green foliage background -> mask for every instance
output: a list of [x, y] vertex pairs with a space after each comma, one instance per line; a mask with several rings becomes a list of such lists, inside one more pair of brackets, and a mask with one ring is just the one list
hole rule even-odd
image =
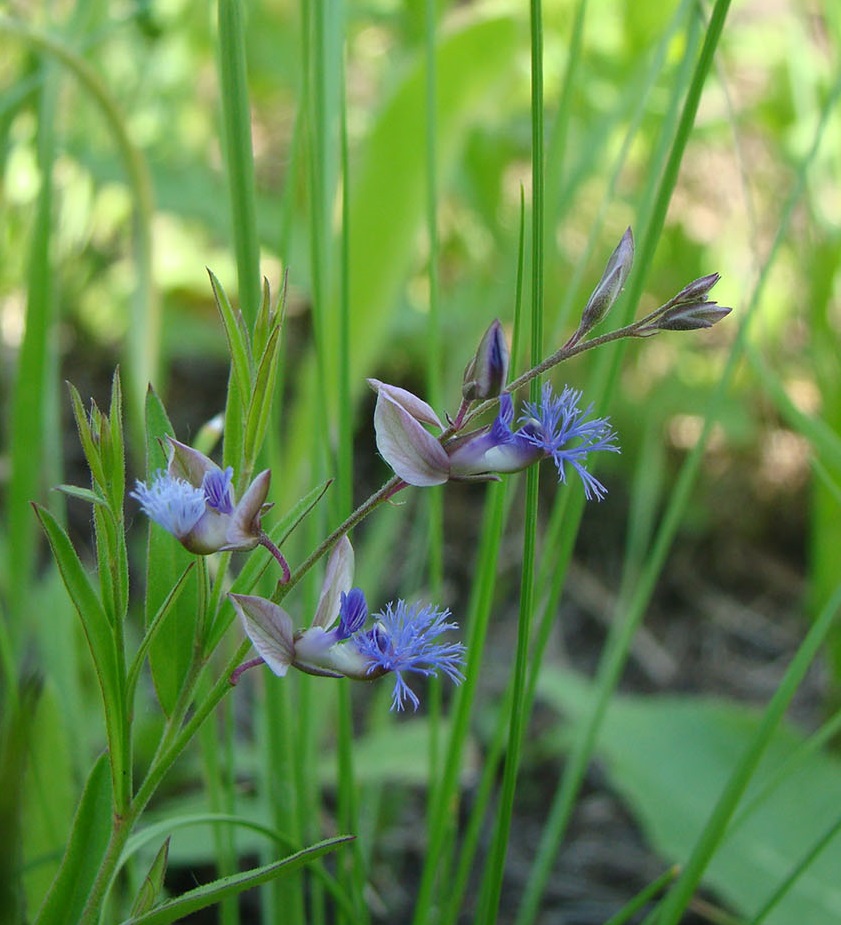
[[[47, 893], [82, 786], [104, 738], [78, 625], [54, 567], [45, 564], [33, 499], [67, 523], [67, 501], [50, 489], [74, 476], [65, 376], [104, 405], [114, 363], [124, 370], [130, 475], [144, 471], [143, 412], [146, 383], [152, 381], [180, 432], [192, 437], [224, 405], [228, 348], [205, 270], [209, 266], [248, 320], [257, 315], [263, 274], [277, 290], [286, 273], [288, 315], [266, 458], [276, 469], [272, 496], [283, 513], [326, 478], [340, 476], [326, 511], [289, 543], [297, 559], [356, 502], [347, 435], [356, 433], [361, 455], [372, 446], [366, 375], [413, 387], [454, 412], [464, 365], [491, 317], [514, 324], [522, 197], [530, 198], [532, 128], [528, 6], [519, 2], [423, 3], [418, 0], [220, 3], [219, 10], [242, 20], [219, 27], [216, 7], [179, 0], [81, 3], [11, 3], [0, 16], [0, 355], [2, 362], [0, 593], [5, 704], [15, 703], [18, 677], [37, 673], [43, 688], [29, 722], [7, 734], [27, 738], [27, 779], [12, 760], [2, 766], [28, 797], [25, 853], [30, 904]], [[826, 608], [838, 583], [841, 540], [841, 388], [839, 336], [841, 8], [830, 0], [773, 4], [733, 3], [686, 144], [665, 217], [618, 312], [649, 311], [694, 277], [718, 270], [717, 301], [735, 308], [730, 320], [703, 335], [662, 337], [604, 354], [623, 360], [607, 409], [621, 437], [623, 456], [605, 461], [600, 477], [629, 499], [624, 571], [621, 602], [632, 602], [660, 521], [713, 402], [717, 419], [700, 458], [699, 483], [681, 510], [680, 532], [730, 552], [741, 542], [766, 546], [793, 561], [804, 578], [803, 623]], [[624, 227], [647, 228], [713, 4], [552, 1], [543, 10], [545, 120], [544, 345], [548, 353], [564, 342]], [[457, 568], [445, 557], [440, 496], [410, 500], [410, 521], [386, 510], [365, 535], [359, 581], [384, 597], [405, 586], [435, 593]], [[599, 394], [612, 374], [577, 359], [563, 368], [564, 380]], [[141, 764], [160, 729], [152, 708], [138, 722]], [[292, 707], [267, 690], [261, 726]], [[387, 470], [372, 456], [364, 478], [375, 488]], [[841, 641], [827, 649], [833, 678], [841, 672]], [[622, 789], [644, 816], [649, 794]], [[652, 837], [666, 854], [679, 850], [651, 824]], [[329, 726], [327, 705], [310, 702], [315, 720]], [[247, 765], [283, 751], [277, 738]], [[730, 355], [729, 389], [713, 400]], [[223, 786], [216, 812], [233, 810]], [[404, 530], [400, 555], [386, 558]], [[525, 368], [525, 335], [515, 369]], [[215, 841], [217, 858], [235, 849]]]

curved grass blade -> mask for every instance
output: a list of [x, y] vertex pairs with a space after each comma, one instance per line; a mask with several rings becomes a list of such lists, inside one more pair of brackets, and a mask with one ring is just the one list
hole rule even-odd
[[235, 896], [244, 891], [268, 882], [276, 877], [294, 872], [324, 855], [353, 840], [356, 836], [344, 835], [323, 841], [282, 860], [238, 874], [225, 877], [190, 891], [177, 898], [166, 903], [147, 913], [125, 920], [121, 925], [169, 925], [199, 910], [215, 904], [228, 897]]

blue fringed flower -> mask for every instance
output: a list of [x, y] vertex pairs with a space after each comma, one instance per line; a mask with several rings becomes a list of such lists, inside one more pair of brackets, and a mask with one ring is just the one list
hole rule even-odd
[[443, 633], [457, 628], [457, 624], [447, 621], [450, 611], [439, 611], [430, 606], [409, 605], [400, 599], [394, 606], [388, 604], [383, 612], [377, 614], [377, 622], [371, 630], [356, 635], [353, 641], [360, 653], [371, 662], [367, 673], [394, 672], [396, 681], [392, 701], [392, 709], [402, 710], [407, 699], [416, 710], [420, 701], [404, 679], [404, 673], [413, 672], [427, 677], [441, 671], [457, 684], [463, 680], [462, 666], [464, 661], [465, 647], [460, 643], [448, 643], [438, 640]]
[[566, 483], [565, 463], [569, 463], [578, 473], [583, 483], [586, 499], [602, 500], [608, 492], [603, 484], [583, 467], [588, 453], [603, 450], [620, 453], [620, 449], [616, 442], [617, 436], [606, 418], [586, 419], [592, 412], [592, 404], [583, 410], [578, 406], [583, 393], [566, 386], [560, 396], [553, 395], [551, 386], [547, 383], [543, 387], [540, 403], [527, 402], [520, 418], [522, 426], [515, 434], [541, 450], [544, 455], [552, 457], [558, 471], [560, 481]]
[[568, 387], [558, 396], [554, 396], [550, 385], [545, 385], [540, 403], [527, 403], [515, 429], [514, 403], [510, 393], [503, 393], [499, 400], [499, 414], [489, 426], [452, 437], [443, 443], [425, 428], [429, 425], [444, 430], [433, 410], [425, 402], [405, 390], [373, 380], [368, 380], [378, 393], [375, 417], [378, 450], [400, 478], [410, 484], [422, 487], [457, 480], [477, 481], [498, 479], [500, 474], [520, 471], [551, 455], [556, 465], [560, 481], [565, 482], [565, 462], [570, 463], [581, 476], [587, 498], [600, 500], [607, 494], [604, 486], [584, 469], [587, 453], [602, 450], [619, 452], [615, 434], [607, 419], [586, 419], [593, 408], [579, 409], [581, 393]]
[[351, 586], [354, 561], [352, 546], [346, 536], [340, 539], [329, 558], [318, 606], [311, 625], [306, 629], [295, 632], [291, 616], [277, 604], [260, 597], [236, 594], [229, 596], [260, 658], [243, 663], [232, 675], [232, 684], [249, 668], [264, 661], [277, 676], [285, 676], [291, 667], [315, 676], [371, 681], [390, 673], [396, 675], [391, 709], [402, 710], [407, 700], [417, 709], [419, 700], [406, 681], [405, 674], [412, 672], [426, 676], [443, 672], [455, 683], [461, 683], [465, 649], [461, 643], [441, 641], [440, 636], [458, 625], [448, 621], [449, 611], [439, 611], [430, 606], [410, 605], [401, 600], [375, 615], [374, 627], [363, 629], [369, 614], [363, 590]]
[[150, 484], [138, 480], [131, 496], [137, 500], [146, 516], [174, 535], [190, 552], [203, 555], [222, 550], [249, 550], [260, 544], [266, 545], [284, 568], [284, 580], [288, 580], [288, 567], [279, 552], [271, 545], [260, 526], [261, 515], [270, 505], [265, 505], [270, 479], [269, 470], [263, 470], [251, 483], [238, 503], [234, 499], [232, 467], [223, 469], [197, 450], [168, 437], [170, 450], [168, 468], [157, 472]]
[[145, 482], [137, 481], [135, 489], [131, 494], [140, 504], [142, 510], [149, 518], [177, 537], [187, 536], [205, 513], [207, 500], [204, 491], [191, 485], [185, 480], [173, 477], [161, 470], [156, 473], [149, 487]]

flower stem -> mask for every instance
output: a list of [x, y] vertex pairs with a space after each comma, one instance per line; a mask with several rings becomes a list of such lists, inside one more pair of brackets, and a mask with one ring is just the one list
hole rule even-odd
[[263, 532], [260, 536], [259, 544], [266, 547], [279, 564], [282, 571], [282, 577], [279, 584], [286, 586], [290, 581], [292, 575], [287, 561], [278, 548], [271, 540], [267, 534]]
[[235, 686], [244, 672], [249, 669], [264, 664], [264, 659], [261, 657], [256, 657], [239, 665], [229, 676], [229, 683], [231, 686]]
[[366, 517], [378, 506], [391, 498], [408, 484], [395, 475], [376, 492], [367, 499], [320, 543], [303, 563], [296, 568], [287, 581], [275, 591], [272, 600], [277, 603], [292, 589], [317, 561], [321, 559], [341, 538]]

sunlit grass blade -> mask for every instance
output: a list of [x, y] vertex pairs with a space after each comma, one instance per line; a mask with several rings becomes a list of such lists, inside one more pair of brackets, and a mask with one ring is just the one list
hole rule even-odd
[[[53, 72], [37, 96], [40, 186], [35, 207], [35, 220], [28, 252], [26, 290], [26, 323], [17, 364], [17, 376], [12, 386], [10, 436], [10, 475], [5, 498], [9, 535], [14, 538], [8, 545], [8, 617], [0, 634], [6, 693], [13, 704], [17, 694], [17, 670], [15, 666], [19, 647], [25, 639], [25, 605], [28, 586], [35, 577], [37, 525], [31, 514], [30, 501], [42, 498], [44, 476], [59, 482], [57, 463], [61, 456], [51, 448], [59, 431], [57, 420], [48, 421], [48, 414], [54, 403], [48, 400], [50, 390], [55, 388], [56, 342], [52, 334], [55, 317], [52, 217], [54, 205], [53, 172], [56, 143], [55, 109], [57, 104], [55, 76]], [[45, 472], [32, 462], [38, 460], [53, 460]], [[64, 505], [53, 500], [50, 504], [58, 510]], [[0, 33], [5, 22], [0, 17]], [[41, 67], [51, 70], [47, 63]]]
[[[705, 439], [703, 434], [684, 467], [655, 541], [647, 573], [638, 586], [637, 593], [627, 608], [624, 622], [615, 624], [600, 664], [598, 694], [590, 720], [579, 735], [566, 766], [543, 832], [537, 856], [517, 918], [518, 925], [526, 925], [533, 921], [555, 857], [570, 818], [575, 799], [595, 743], [596, 735], [640, 621], [685, 506], [696, 473]], [[669, 139], [668, 156], [662, 177], [652, 186], [650, 218], [646, 221], [641, 247], [629, 288], [626, 311], [636, 305], [662, 224], [696, 112], [700, 96], [725, 19], [728, 3], [723, 0], [716, 5], [699, 59], [693, 66], [690, 83], [680, 116], [671, 135], [665, 127], [662, 138]], [[734, 348], [729, 359], [728, 367], [710, 404], [710, 415], [720, 402], [735, 366], [738, 351]], [[616, 349], [607, 379], [615, 384], [618, 359], [624, 351]], [[612, 351], [607, 349], [598, 360], [603, 372]], [[681, 92], [681, 82], [677, 81], [674, 98]], [[710, 432], [711, 420], [708, 416], [704, 433]]]
[[506, 486], [490, 486], [486, 499], [483, 525], [477, 558], [476, 577], [466, 622], [469, 632], [466, 640], [467, 656], [464, 681], [457, 691], [452, 716], [450, 736], [436, 788], [436, 802], [429, 817], [429, 844], [418, 894], [415, 904], [414, 925], [421, 925], [429, 920], [435, 899], [448, 895], [443, 886], [451, 877], [443, 860], [448, 856], [454, 835], [451, 807], [458, 798], [461, 770], [470, 730], [470, 720], [475, 703], [496, 586], [497, 564], [505, 517]]
[[[484, 868], [479, 906], [480, 919], [490, 921], [497, 918], [502, 889], [522, 745], [528, 716], [527, 689], [532, 622], [534, 618], [538, 507], [539, 467], [533, 466], [527, 472], [517, 646], [513, 672], [510, 721], [502, 786], [490, 854]], [[532, 225], [530, 329], [530, 365], [537, 365], [543, 357], [544, 295], [545, 197], [543, 54], [543, 12], [541, 0], [532, 0], [530, 8], [531, 60], [531, 138]], [[535, 378], [530, 384], [530, 399], [536, 403], [539, 396], [539, 382]]]
[[251, 135], [251, 122], [246, 65], [245, 26], [246, 5], [240, 0], [218, 0], [217, 8], [218, 26], [218, 60], [226, 168], [238, 278], [239, 306], [248, 328], [252, 328], [261, 300], [260, 254], [256, 223], [254, 168]]

